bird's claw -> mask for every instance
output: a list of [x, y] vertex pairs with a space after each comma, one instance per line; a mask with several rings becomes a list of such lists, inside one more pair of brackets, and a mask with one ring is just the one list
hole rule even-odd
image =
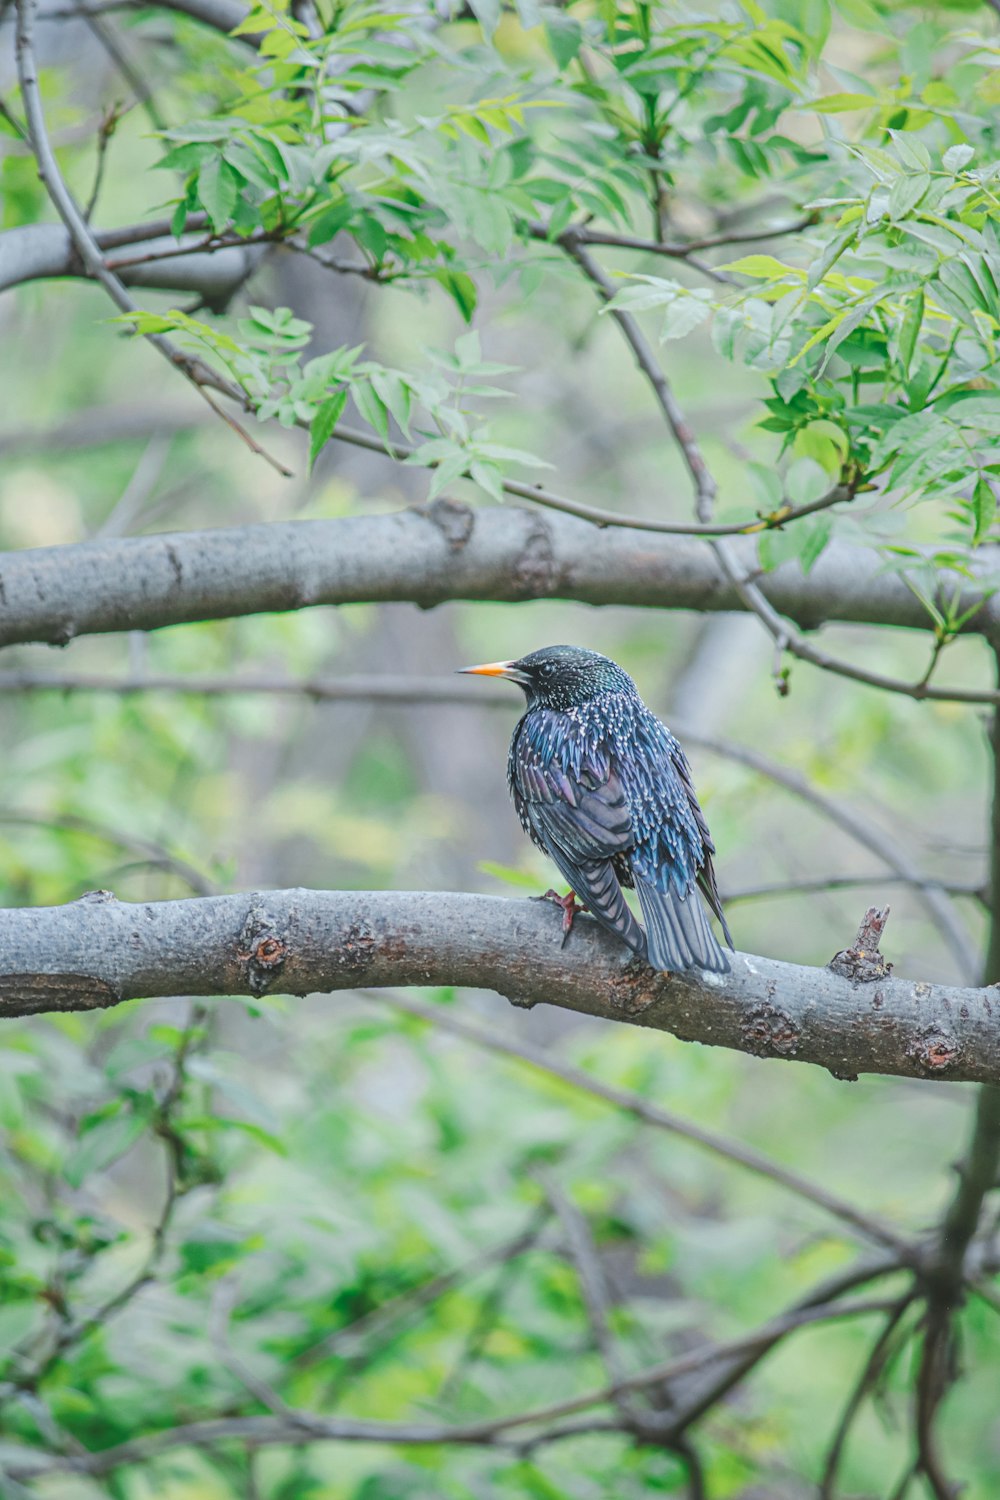
[[541, 896], [534, 899], [551, 901], [562, 909], [562, 937], [560, 946], [565, 947], [567, 941], [577, 914], [586, 909], [577, 902], [575, 894], [571, 889], [565, 896], [560, 896], [555, 890], [550, 888]]

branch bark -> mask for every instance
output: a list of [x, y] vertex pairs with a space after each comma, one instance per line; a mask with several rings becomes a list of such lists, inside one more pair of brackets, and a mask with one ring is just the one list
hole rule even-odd
[[[210, 306], [224, 306], [269, 250], [269, 245], [227, 246], [219, 249], [181, 253], [192, 241], [190, 236], [178, 241], [166, 232], [149, 241], [136, 234], [135, 243], [142, 243], [146, 251], [176, 252], [148, 262], [120, 268], [119, 279], [128, 285], [177, 291], [201, 296]], [[10, 228], [0, 234], [0, 292], [33, 280], [71, 277], [88, 279], [90, 275], [76, 252], [67, 229], [57, 224], [34, 224]], [[122, 242], [112, 232], [98, 233], [93, 236], [101, 249], [113, 248]]]
[[962, 989], [882, 977], [865, 983], [833, 972], [737, 953], [730, 974], [719, 979], [695, 973], [662, 977], [633, 959], [591, 920], [579, 918], [566, 949], [559, 948], [559, 918], [546, 904], [463, 894], [406, 892], [329, 892], [294, 889], [145, 904], [121, 904], [108, 892], [95, 892], [67, 906], [0, 911], [0, 1016], [109, 1007], [129, 998], [173, 995], [296, 994], [401, 985], [453, 985], [492, 989], [526, 1009], [540, 1003], [671, 1032], [683, 1040], [726, 1046], [749, 1054], [815, 1063], [846, 1079], [864, 1072], [965, 1081], [1000, 1082], [1000, 1031], [994, 1019], [1000, 996], [989, 989]]
[[[280, 523], [89, 542], [0, 554], [0, 646], [33, 641], [64, 644], [78, 635], [153, 629], [193, 621], [356, 602], [411, 602], [426, 608], [455, 599], [521, 600], [558, 597], [587, 603], [714, 611], [740, 610], [741, 604], [707, 545], [699, 540], [600, 530], [574, 518], [513, 507], [478, 507], [440, 500], [429, 506], [390, 514]], [[805, 628], [836, 621], [930, 629], [931, 617], [898, 575], [880, 571], [878, 558], [865, 549], [833, 545], [806, 579], [795, 564], [787, 564], [760, 581], [770, 602]], [[969, 624], [970, 632], [991, 633], [1000, 623], [1000, 601], [989, 600]]]

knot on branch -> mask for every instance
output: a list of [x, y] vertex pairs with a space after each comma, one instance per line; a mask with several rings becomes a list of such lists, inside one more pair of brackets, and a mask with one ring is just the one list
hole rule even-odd
[[907, 1046], [907, 1056], [917, 1062], [928, 1076], [939, 1076], [946, 1070], [954, 1065], [961, 1057], [961, 1048], [956, 1038], [946, 1031], [939, 1024], [931, 1023]]
[[474, 510], [466, 503], [444, 498], [439, 498], [425, 506], [417, 506], [412, 508], [432, 523], [443, 535], [452, 553], [460, 552], [467, 544], [472, 536], [475, 524]]
[[860, 925], [853, 946], [836, 954], [827, 966], [832, 972], [856, 983], [870, 982], [887, 978], [891, 973], [893, 965], [884, 959], [879, 947], [880, 940], [889, 916], [890, 907], [880, 908], [868, 908]]
[[245, 970], [249, 989], [254, 996], [261, 996], [266, 993], [280, 973], [291, 951], [287, 933], [279, 930], [279, 925], [262, 904], [251, 898], [251, 904], [237, 940], [235, 957]]
[[548, 596], [555, 591], [558, 581], [558, 569], [550, 529], [539, 513], [525, 511], [526, 532], [524, 542], [512, 569], [513, 597], [517, 599], [528, 599]]
[[749, 1054], [761, 1057], [794, 1057], [797, 1053], [800, 1036], [799, 1027], [781, 1007], [764, 1001], [750, 1009], [740, 1022], [740, 1033], [742, 1046]]
[[643, 959], [633, 956], [611, 979], [609, 985], [609, 1000], [612, 1007], [629, 1019], [642, 1014], [659, 999], [663, 998], [664, 977], [652, 970]]

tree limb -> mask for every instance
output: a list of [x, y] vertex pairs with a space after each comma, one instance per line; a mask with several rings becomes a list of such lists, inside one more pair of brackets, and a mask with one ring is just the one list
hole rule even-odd
[[[157, 259], [121, 268], [119, 278], [124, 284], [198, 294], [211, 306], [224, 306], [270, 248], [266, 243], [196, 251], [189, 249], [190, 240], [176, 240], [162, 227], [154, 240], [137, 237], [132, 241], [162, 252]], [[0, 292], [36, 280], [66, 277], [89, 278], [92, 274], [82, 263], [64, 226], [38, 223], [10, 228], [0, 233]], [[100, 248], [109, 248], [110, 234], [97, 232], [93, 237]]]
[[755, 1055], [816, 1063], [843, 1078], [867, 1072], [962, 1081], [1000, 1081], [1000, 1032], [993, 1017], [1000, 998], [989, 990], [963, 989], [889, 978], [863, 983], [830, 972], [737, 953], [730, 975], [714, 979], [696, 972], [662, 977], [630, 957], [590, 919], [580, 919], [565, 950], [559, 947], [556, 916], [542, 904], [463, 894], [406, 892], [328, 892], [299, 889], [145, 904], [125, 904], [100, 891], [63, 907], [0, 912], [0, 1016], [110, 1007], [128, 998], [174, 995], [299, 994], [391, 985], [459, 985], [494, 990], [523, 1007], [545, 1002], [579, 1012], [672, 1032], [681, 1039], [725, 1046]]
[[[179, 623], [356, 602], [411, 602], [426, 608], [455, 599], [527, 600], [554, 597], [588, 603], [715, 611], [739, 610], [740, 602], [704, 542], [595, 529], [570, 517], [540, 514], [515, 507], [476, 507], [440, 501], [391, 514], [289, 522], [89, 542], [0, 554], [0, 646], [32, 641], [63, 644], [80, 635], [155, 629]], [[931, 617], [898, 575], [880, 570], [878, 559], [865, 549], [833, 544], [806, 579], [794, 563], [762, 578], [760, 587], [778, 608], [808, 629], [830, 620], [931, 629]], [[969, 632], [988, 634], [1000, 626], [1000, 601], [989, 600], [969, 624]]]

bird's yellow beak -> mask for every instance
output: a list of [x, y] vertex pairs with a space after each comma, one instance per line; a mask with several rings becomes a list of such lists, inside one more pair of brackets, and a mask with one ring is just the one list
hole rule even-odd
[[482, 675], [492, 677], [502, 677], [517, 681], [516, 663], [512, 661], [500, 661], [492, 663], [471, 666], [463, 669], [457, 669], [460, 674]]

